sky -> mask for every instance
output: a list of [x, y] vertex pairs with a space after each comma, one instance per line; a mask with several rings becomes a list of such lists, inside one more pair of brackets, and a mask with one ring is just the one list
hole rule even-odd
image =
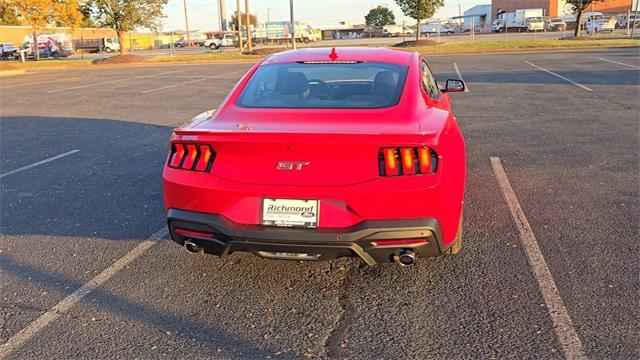
[[[411, 19], [405, 17], [400, 9], [393, 0], [294, 0], [294, 9], [295, 19], [309, 24], [317, 28], [337, 25], [339, 21], [351, 21], [355, 24], [364, 23], [364, 17], [371, 8], [381, 5], [390, 8], [395, 15], [396, 23], [402, 23], [403, 18], [409, 23], [416, 23]], [[218, 30], [218, 9], [217, 0], [186, 0], [190, 30]], [[250, 0], [250, 13], [258, 15], [258, 21], [284, 21], [289, 19], [289, 0]], [[165, 8], [166, 17], [163, 22], [163, 31], [185, 29], [185, 21], [183, 0], [169, 0]], [[478, 4], [490, 4], [492, 0], [445, 0], [445, 4], [436, 14], [435, 18], [447, 18], [458, 15], [459, 4], [462, 12]], [[236, 0], [226, 0], [226, 10], [228, 19], [236, 9]], [[240, 0], [243, 11], [245, 0]]]

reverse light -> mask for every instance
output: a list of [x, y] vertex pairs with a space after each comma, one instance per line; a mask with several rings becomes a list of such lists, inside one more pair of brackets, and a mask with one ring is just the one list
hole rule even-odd
[[416, 175], [425, 174], [432, 174], [436, 172], [438, 160], [437, 154], [431, 149], [427, 147], [402, 147], [400, 148], [382, 148], [379, 157], [379, 166], [380, 176]]
[[169, 158], [168, 166], [174, 168], [202, 172], [206, 172], [210, 171], [212, 165], [215, 157], [215, 153], [210, 146], [205, 144], [183, 143], [173, 143], [171, 146], [171, 152]]

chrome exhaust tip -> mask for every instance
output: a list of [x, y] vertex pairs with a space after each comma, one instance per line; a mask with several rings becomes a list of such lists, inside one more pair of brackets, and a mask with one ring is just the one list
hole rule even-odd
[[406, 249], [401, 251], [399, 255], [395, 255], [393, 260], [401, 266], [411, 266], [415, 264], [417, 258], [417, 254], [415, 251], [411, 250], [406, 250]]
[[197, 243], [189, 239], [187, 240], [185, 240], [184, 245], [185, 249], [191, 253], [195, 253], [194, 254], [201, 252], [202, 249], [201, 248]]

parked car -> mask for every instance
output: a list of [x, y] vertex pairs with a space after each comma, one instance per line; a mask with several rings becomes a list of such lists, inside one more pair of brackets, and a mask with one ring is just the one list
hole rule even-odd
[[567, 25], [565, 21], [564, 22], [561, 18], [553, 17], [555, 18], [551, 18], [545, 19], [545, 30], [548, 31], [557, 31], [561, 32], [566, 31]]
[[0, 42], [0, 58], [5, 60], [14, 59], [18, 56], [18, 50], [14, 47], [12, 43]]
[[201, 252], [222, 256], [238, 251], [251, 252], [264, 258], [298, 260], [322, 260], [343, 257], [358, 257], [368, 265], [389, 262], [412, 266], [418, 257], [439, 256], [458, 253], [462, 246], [462, 209], [465, 184], [465, 144], [457, 120], [452, 114], [449, 93], [464, 91], [464, 82], [451, 79], [442, 88], [438, 85], [425, 59], [420, 53], [378, 48], [310, 48], [271, 55], [251, 68], [216, 111], [210, 111], [195, 117], [189, 125], [173, 130], [163, 174], [164, 205], [172, 239], [193, 253]]
[[615, 17], [611, 17], [607, 19], [601, 18], [592, 18], [586, 19], [583, 23], [583, 27], [586, 33], [590, 33], [594, 32], [595, 33], [612, 32], [616, 30], [617, 21]]
[[618, 28], [622, 29], [626, 29], [627, 27], [631, 28], [631, 27], [635, 26], [635, 28], [640, 28], [640, 13], [632, 13], [628, 16], [629, 15], [625, 13], [617, 16]]

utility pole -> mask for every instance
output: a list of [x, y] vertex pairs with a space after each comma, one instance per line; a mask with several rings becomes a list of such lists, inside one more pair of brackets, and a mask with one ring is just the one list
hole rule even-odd
[[290, 31], [292, 44], [292, 48], [294, 51], [297, 47], [296, 48], [295, 28], [294, 13], [293, 0], [290, 0], [290, 23], [291, 21], [290, 27]]
[[594, 37], [595, 35], [595, 29], [594, 18], [595, 20], [594, 11], [594, 1], [592, 1], [591, 4], [591, 15], [590, 13], [591, 21], [591, 37]]
[[[638, 13], [638, 6], [640, 2], [640, 0], [636, 0], [635, 11], [635, 13], [631, 30], [631, 38], [633, 38], [636, 25], [636, 21]], [[629, 18], [628, 17], [627, 22], [629, 22]]]
[[226, 1], [224, 0], [218, 0], [219, 8], [219, 15], [220, 27], [221, 31], [227, 31], [226, 9]]
[[190, 35], [189, 28], [188, 16], [187, 7], [187, 1], [185, 0], [183, 0], [184, 8], [185, 19], [187, 38], [187, 47], [191, 47]]
[[251, 53], [252, 51], [252, 42], [251, 25], [249, 9], [249, 0], [245, 0], [245, 12], [246, 18], [247, 38], [247, 47], [249, 52]]
[[241, 11], [240, 0], [236, 0], [237, 10], [236, 15], [237, 27], [239, 43], [239, 49], [240, 53], [243, 53], [242, 29], [242, 20]]

